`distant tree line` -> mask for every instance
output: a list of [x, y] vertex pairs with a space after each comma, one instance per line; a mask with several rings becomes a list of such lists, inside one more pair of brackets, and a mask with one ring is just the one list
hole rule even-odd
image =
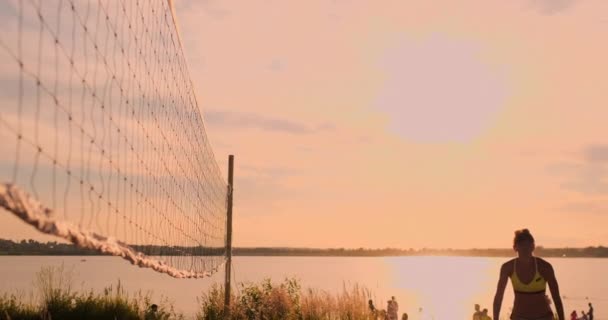
[[[79, 256], [94, 255], [107, 255], [91, 249], [84, 249], [68, 243], [59, 243], [55, 241], [43, 243], [31, 239], [27, 240], [23, 240], [16, 242], [9, 240], [0, 239], [0, 255], [75, 255]], [[171, 255], [189, 255], [194, 256], [203, 255], [207, 256], [212, 255], [225, 255], [225, 247], [189, 247], [173, 246], [135, 245], [130, 246], [135, 250], [146, 253], [150, 255], [166, 256]]]
[[[327, 249], [317, 248], [246, 247], [233, 248], [233, 255], [238, 256], [343, 256], [366, 257], [391, 256], [462, 256], [485, 257], [507, 257], [514, 256], [513, 249], [431, 249], [427, 248], [417, 249], [411, 248], [407, 249], [391, 248], [371, 249], [361, 248], [356, 249], [344, 248], [331, 248]], [[0, 239], [0, 255], [75, 255], [79, 256], [94, 255], [105, 255], [93, 250], [80, 248], [70, 244], [53, 241], [44, 243], [33, 240], [23, 240], [16, 242], [9, 240]], [[178, 247], [142, 245], [131, 245], [135, 250], [145, 252], [151, 255], [165, 256], [170, 255], [189, 255], [193, 256], [204, 255], [225, 255], [225, 249], [214, 247]], [[608, 248], [603, 246], [579, 248], [545, 248], [539, 245], [536, 249], [536, 254], [543, 257], [594, 257], [601, 258], [608, 257]]]
[[80, 255], [103, 255], [96, 251], [88, 249], [82, 249], [71, 244], [59, 243], [55, 241], [43, 243], [31, 239], [27, 240], [21, 240], [20, 242], [16, 242], [9, 240], [0, 239], [0, 255]]
[[[233, 255], [242, 256], [345, 256], [366, 257], [389, 256], [460, 256], [483, 257], [511, 257], [515, 255], [513, 249], [432, 249], [428, 248], [416, 249], [411, 248], [409, 249], [389, 248], [373, 249], [360, 248], [356, 249], [340, 248], [321, 249], [309, 248], [280, 248], [262, 247], [260, 248], [233, 248]], [[545, 257], [608, 257], [608, 248], [601, 246], [596, 247], [576, 248], [551, 248], [537, 247], [535, 252], [538, 256]]]

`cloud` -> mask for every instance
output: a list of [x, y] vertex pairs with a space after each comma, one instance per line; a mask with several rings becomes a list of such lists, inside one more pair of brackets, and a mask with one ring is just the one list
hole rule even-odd
[[10, 23], [10, 19], [13, 17], [18, 16], [18, 11], [13, 4], [12, 4], [8, 1], [0, 1], [0, 17], [3, 19], [0, 19], [0, 26], [5, 27], [9, 25]]
[[293, 197], [294, 193], [290, 186], [285, 183], [287, 179], [304, 174], [302, 170], [284, 167], [255, 166], [251, 165], [242, 165], [237, 168], [239, 173], [235, 178], [235, 185], [239, 203], [242, 207], [247, 209], [242, 211], [243, 215], [259, 215], [268, 212], [274, 211], [279, 203]]
[[548, 167], [548, 171], [553, 174], [564, 177], [565, 181], [561, 184], [562, 188], [580, 193], [586, 195], [592, 196], [601, 195], [608, 195], [608, 146], [604, 145], [592, 145], [587, 147], [580, 153], [580, 157], [577, 161], [557, 164]]
[[243, 128], [253, 128], [268, 131], [273, 131], [294, 134], [313, 134], [321, 131], [332, 130], [335, 128], [330, 124], [322, 124], [315, 126], [310, 126], [306, 124], [294, 121], [283, 119], [262, 116], [262, 115], [251, 113], [235, 113], [220, 111], [210, 111], [205, 112], [204, 116], [208, 123], [224, 126], [231, 126]]
[[605, 181], [608, 176], [608, 171], [604, 166], [588, 165], [582, 165], [577, 170], [574, 176], [562, 184], [563, 188], [587, 195], [597, 195], [608, 194], [608, 182]]
[[275, 179], [288, 177], [302, 174], [301, 170], [297, 169], [282, 167], [263, 167], [247, 165], [244, 165], [240, 167], [247, 175], [258, 178], [262, 177]]
[[593, 163], [608, 163], [608, 145], [594, 145], [596, 146], [591, 146], [586, 149], [585, 152], [586, 158], [588, 162]]
[[577, 0], [529, 0], [529, 7], [541, 14], [546, 15], [554, 15], [572, 8], [576, 4]]
[[231, 15], [231, 11], [225, 9], [221, 7], [221, 2], [213, 0], [203, 0], [199, 2], [197, 1], [175, 1], [176, 11], [184, 12], [189, 11], [196, 11], [202, 9], [203, 13], [215, 19], [222, 19], [227, 17]]
[[419, 142], [456, 142], [468, 141], [476, 137], [488, 127], [498, 112], [503, 106], [508, 95], [508, 89], [501, 69], [484, 62], [480, 57], [482, 52], [478, 44], [462, 39], [455, 39], [443, 34], [437, 34], [419, 40], [407, 38], [396, 39], [395, 47], [387, 50], [381, 66], [387, 74], [386, 81], [375, 100], [374, 105], [378, 110], [388, 115], [390, 129], [402, 137]]
[[270, 71], [277, 72], [283, 71], [285, 67], [285, 65], [283, 61], [277, 58], [276, 58], [272, 60], [268, 66], [268, 68]]
[[559, 211], [569, 213], [581, 213], [604, 214], [608, 214], [608, 207], [605, 203], [601, 203], [589, 201], [587, 202], [576, 202], [568, 203], [556, 209]]

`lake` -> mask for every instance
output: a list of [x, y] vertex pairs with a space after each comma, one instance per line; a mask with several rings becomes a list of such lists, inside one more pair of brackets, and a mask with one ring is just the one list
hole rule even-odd
[[[387, 300], [394, 295], [400, 306], [400, 313], [407, 311], [411, 319], [470, 319], [473, 311], [473, 304], [478, 303], [491, 312], [495, 287], [500, 266], [507, 258], [449, 257], [233, 257], [233, 283], [263, 280], [268, 277], [278, 282], [287, 277], [297, 277], [303, 286], [339, 293], [345, 286], [358, 284], [370, 289], [376, 306], [384, 308]], [[42, 266], [62, 266], [73, 271], [73, 288], [100, 290], [110, 285], [116, 285], [118, 279], [129, 292], [152, 291], [156, 299], [162, 294], [174, 302], [177, 310], [193, 316], [197, 310], [197, 297], [215, 283], [223, 283], [224, 273], [220, 272], [207, 279], [177, 279], [133, 266], [119, 258], [103, 256], [85, 257], [41, 256], [0, 256], [0, 287], [2, 292], [30, 292], [36, 274]], [[552, 258], [547, 260], [553, 264], [559, 282], [567, 317], [572, 310], [587, 310], [587, 302], [593, 302], [597, 320], [608, 320], [608, 259], [580, 258]], [[506, 315], [514, 300], [510, 283], [506, 290], [502, 314]]]

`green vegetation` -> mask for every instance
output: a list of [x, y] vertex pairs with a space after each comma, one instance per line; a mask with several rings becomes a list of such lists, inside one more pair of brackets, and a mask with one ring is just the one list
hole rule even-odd
[[[22, 319], [26, 320], [77, 319], [165, 320], [184, 319], [184, 315], [175, 312], [171, 303], [164, 298], [157, 302], [157, 309], [153, 311], [150, 295], [138, 294], [131, 296], [124, 292], [120, 282], [115, 286], [108, 287], [100, 294], [92, 292], [78, 293], [73, 290], [71, 273], [62, 268], [44, 267], [37, 275], [35, 282], [35, 292], [27, 298], [22, 295], [6, 294], [0, 296], [0, 320], [11, 320]], [[294, 279], [287, 279], [283, 282], [277, 284], [267, 280], [257, 283], [238, 284], [231, 297], [230, 319], [235, 320], [364, 320], [371, 319], [367, 302], [371, 294], [368, 290], [357, 285], [348, 288], [344, 287], [342, 292], [334, 295], [324, 291], [309, 289], [302, 289], [298, 281]], [[220, 286], [214, 286], [199, 298], [199, 310], [196, 320], [212, 320], [229, 319], [224, 312], [224, 289]]]
[[[323, 291], [309, 289], [303, 290], [296, 279], [286, 279], [283, 283], [273, 284], [269, 279], [260, 283], [240, 284], [237, 293], [231, 296], [231, 302], [230, 315], [232, 320], [315, 320], [363, 320], [372, 319], [367, 302], [371, 294], [367, 289], [355, 285], [351, 288], [344, 287], [342, 292], [336, 295]], [[222, 287], [216, 285], [207, 293], [203, 295], [200, 301], [201, 306], [200, 313], [196, 316], [200, 320], [218, 320], [228, 318], [224, 311], [224, 291]]]
[[[314, 248], [271, 248], [263, 247], [253, 248], [233, 248], [233, 256], [347, 256], [364, 257], [387, 256], [464, 256], [487, 257], [511, 257], [515, 255], [511, 248], [505, 249], [430, 249], [426, 248], [418, 249], [404, 249], [392, 248], [370, 249], [360, 248], [356, 249], [340, 248], [330, 248], [326, 249]], [[103, 255], [95, 251], [79, 248], [71, 244], [53, 242], [41, 243], [31, 239], [18, 242], [0, 239], [0, 255]], [[536, 250], [536, 254], [543, 257], [592, 257], [603, 258], [608, 257], [608, 248], [603, 246], [580, 248], [545, 248], [539, 245]], [[185, 252], [189, 255], [225, 255], [224, 248], [198, 248], [151, 246], [141, 246], [133, 245], [133, 249], [153, 255], [181, 255]]]
[[31, 319], [41, 320], [62, 319], [68, 320], [75, 319], [106, 319], [147, 320], [156, 319], [160, 320], [183, 319], [183, 316], [174, 312], [173, 307], [165, 298], [156, 303], [157, 307], [155, 311], [151, 308], [152, 302], [149, 294], [144, 295], [141, 292], [132, 297], [125, 293], [119, 281], [115, 287], [111, 286], [105, 289], [102, 294], [97, 294], [92, 291], [87, 293], [77, 293], [72, 288], [72, 275], [63, 268], [45, 267], [37, 275], [35, 282], [36, 292], [29, 299], [13, 294], [5, 294], [0, 297], [0, 320]]

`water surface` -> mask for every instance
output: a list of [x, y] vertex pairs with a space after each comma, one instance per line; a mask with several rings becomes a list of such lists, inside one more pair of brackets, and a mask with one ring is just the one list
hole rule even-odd
[[[400, 312], [408, 312], [410, 319], [470, 319], [474, 304], [478, 303], [491, 312], [493, 297], [500, 265], [507, 259], [501, 258], [449, 257], [235, 257], [233, 261], [234, 282], [259, 281], [268, 278], [281, 282], [285, 277], [297, 277], [303, 286], [335, 292], [341, 291], [344, 286], [363, 285], [372, 291], [372, 298], [378, 307], [385, 307], [386, 300], [394, 295], [400, 304]], [[177, 279], [133, 266], [121, 259], [113, 257], [0, 256], [0, 290], [7, 292], [31, 290], [35, 275], [42, 266], [62, 266], [73, 271], [73, 287], [99, 290], [118, 281], [130, 292], [143, 291], [152, 291], [157, 299], [161, 294], [172, 300], [179, 311], [192, 315], [197, 311], [197, 298], [213, 284], [223, 282], [223, 271], [207, 279]], [[554, 265], [564, 300], [566, 312], [586, 310], [589, 301], [594, 304], [597, 320], [608, 319], [608, 259], [580, 258], [553, 258], [548, 260]], [[505, 316], [513, 302], [512, 288], [508, 285], [503, 306]]]

